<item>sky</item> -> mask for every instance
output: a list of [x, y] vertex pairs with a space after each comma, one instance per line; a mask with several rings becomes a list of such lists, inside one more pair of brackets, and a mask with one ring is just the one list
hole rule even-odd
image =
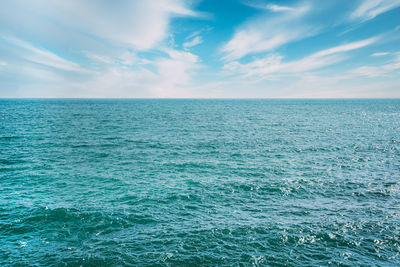
[[400, 98], [400, 0], [288, 0], [284, 1], [254, 0], [73, 0], [64, 1], [43, 0], [0, 1], [0, 97], [59, 98], [276, 98]]

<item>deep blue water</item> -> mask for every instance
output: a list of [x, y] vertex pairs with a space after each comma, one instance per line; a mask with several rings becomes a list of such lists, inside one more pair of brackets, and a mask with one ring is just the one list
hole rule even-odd
[[359, 265], [400, 266], [400, 100], [59, 100], [4, 100], [0, 101], [0, 265], [31, 266], [209, 266], [296, 265], [300, 266], [337, 265], [350, 266]]

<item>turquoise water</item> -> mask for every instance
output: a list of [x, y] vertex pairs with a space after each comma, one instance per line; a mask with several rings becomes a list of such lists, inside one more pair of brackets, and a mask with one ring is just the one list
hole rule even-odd
[[400, 100], [12, 100], [0, 101], [0, 265], [75, 266], [182, 266], [323, 265], [369, 265], [392, 266], [400, 263]]

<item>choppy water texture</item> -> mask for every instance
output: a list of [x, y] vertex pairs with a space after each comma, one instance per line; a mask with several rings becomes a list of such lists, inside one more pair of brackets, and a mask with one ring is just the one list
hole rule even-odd
[[274, 265], [372, 265], [391, 266], [400, 264], [400, 100], [0, 100], [0, 265], [137, 266], [225, 265], [229, 266]]

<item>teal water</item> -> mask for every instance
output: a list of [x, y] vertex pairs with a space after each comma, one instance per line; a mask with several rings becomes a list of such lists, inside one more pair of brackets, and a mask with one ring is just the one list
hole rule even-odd
[[370, 265], [389, 266], [400, 265], [400, 100], [59, 100], [4, 100], [0, 101], [0, 266], [191, 266], [266, 266]]

